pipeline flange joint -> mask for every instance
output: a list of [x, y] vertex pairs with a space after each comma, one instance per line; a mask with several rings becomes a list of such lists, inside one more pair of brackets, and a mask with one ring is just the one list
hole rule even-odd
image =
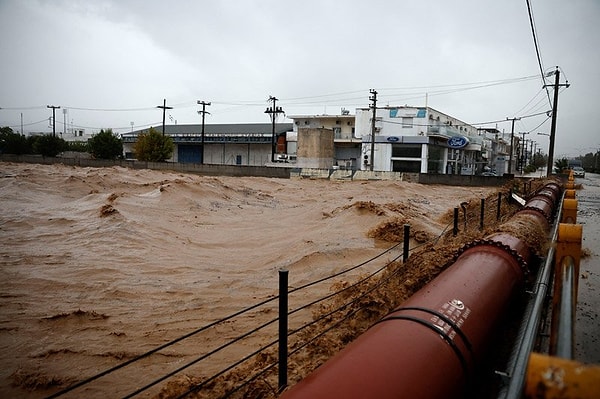
[[534, 211], [540, 213], [546, 220], [549, 225], [552, 225], [553, 219], [554, 221], [554, 216], [553, 214], [549, 214], [542, 209], [538, 207], [534, 206], [525, 206], [521, 211], [527, 210], [530, 211]]
[[500, 242], [488, 239], [477, 239], [464, 245], [460, 248], [454, 256], [454, 264], [460, 256], [468, 250], [475, 247], [482, 246], [491, 246], [496, 247], [502, 250], [507, 253], [516, 260], [525, 278], [529, 276], [530, 271], [527, 262], [518, 252], [507, 245]]

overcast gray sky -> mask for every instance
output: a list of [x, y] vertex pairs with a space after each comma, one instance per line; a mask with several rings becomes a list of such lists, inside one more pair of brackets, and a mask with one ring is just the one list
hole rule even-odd
[[[369, 105], [369, 89], [378, 90], [379, 105], [429, 106], [469, 123], [494, 122], [487, 125], [510, 133], [511, 125], [506, 118], [523, 117], [515, 125], [515, 132], [526, 132], [547, 152], [548, 137], [536, 133], [550, 133], [550, 120], [545, 115], [529, 116], [549, 111], [553, 90], [546, 93], [535, 53], [526, 0], [444, 0], [394, 1], [390, 0], [300, 1], [264, 0], [88, 0], [0, 0], [0, 53], [2, 57], [0, 80], [0, 125], [21, 130], [21, 113], [25, 131], [49, 131], [50, 104], [69, 109], [67, 122], [91, 132], [104, 128], [127, 131], [161, 123], [162, 113], [157, 107], [165, 98], [169, 107], [167, 122], [200, 123], [198, 100], [210, 101], [206, 123], [270, 122], [265, 110], [269, 96], [276, 96], [287, 115], [339, 113], [342, 107], [351, 110]], [[555, 157], [583, 154], [600, 149], [600, 136], [597, 125], [600, 85], [600, 0], [530, 0], [545, 73], [560, 67], [562, 84], [567, 80], [572, 86], [560, 90]], [[65, 116], [57, 109], [57, 131], [62, 132]], [[553, 85], [554, 75], [545, 82]]]

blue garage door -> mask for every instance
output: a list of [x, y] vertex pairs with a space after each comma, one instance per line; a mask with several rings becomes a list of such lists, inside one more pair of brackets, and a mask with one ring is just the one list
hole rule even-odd
[[178, 145], [178, 161], [181, 163], [201, 163], [202, 153], [202, 145]]

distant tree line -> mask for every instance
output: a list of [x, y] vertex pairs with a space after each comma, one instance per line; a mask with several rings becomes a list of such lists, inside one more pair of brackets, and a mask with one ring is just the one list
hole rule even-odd
[[[51, 157], [55, 157], [61, 153], [68, 151], [89, 153], [96, 159], [117, 159], [123, 157], [123, 140], [110, 129], [103, 129], [86, 141], [68, 142], [61, 138], [50, 134], [31, 136], [27, 136], [16, 133], [9, 127], [0, 127], [0, 153], [20, 155], [33, 154]], [[136, 158], [143, 161], [160, 162], [167, 160], [172, 156], [174, 149], [173, 140], [168, 136], [163, 136], [152, 128], [146, 133], [140, 134], [134, 146], [134, 153]]]
[[590, 152], [583, 156], [579, 156], [574, 159], [582, 160], [582, 166], [587, 172], [596, 173], [600, 173], [600, 150], [595, 153]]

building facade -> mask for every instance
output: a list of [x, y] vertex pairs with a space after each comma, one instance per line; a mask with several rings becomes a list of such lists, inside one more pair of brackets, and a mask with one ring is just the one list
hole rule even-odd
[[[297, 159], [298, 167], [312, 167], [309, 165], [328, 165], [335, 168], [342, 168], [352, 170], [360, 169], [360, 162], [362, 138], [355, 136], [355, 115], [351, 115], [347, 110], [343, 109], [339, 115], [292, 115], [287, 117], [293, 120], [293, 132], [288, 134], [287, 145], [290, 159]], [[325, 151], [330, 145], [333, 150], [331, 155]], [[319, 131], [323, 137], [319, 141], [315, 136]], [[329, 156], [329, 161], [323, 158]]]
[[[202, 125], [198, 124], [182, 125], [165, 125], [165, 134], [172, 138], [175, 145], [175, 150], [172, 157], [167, 161], [186, 163], [202, 163], [209, 164], [261, 166], [271, 162], [273, 156], [278, 160], [287, 153], [286, 142], [286, 133], [292, 130], [292, 123], [279, 123], [275, 125], [275, 135], [273, 135], [273, 125], [269, 123], [256, 123], [254, 124], [206, 124], [202, 135]], [[133, 147], [139, 135], [148, 131], [148, 129], [121, 134], [126, 159], [135, 159]], [[162, 132], [162, 126], [155, 128], [158, 132]]]
[[356, 137], [362, 138], [362, 159], [361, 168], [365, 170], [390, 171], [420, 173], [455, 174], [470, 175], [481, 173], [489, 163], [483, 137], [478, 134], [477, 128], [455, 118], [429, 107], [389, 106], [376, 108], [374, 133], [372, 127], [373, 110], [369, 108], [360, 108], [356, 110]]

